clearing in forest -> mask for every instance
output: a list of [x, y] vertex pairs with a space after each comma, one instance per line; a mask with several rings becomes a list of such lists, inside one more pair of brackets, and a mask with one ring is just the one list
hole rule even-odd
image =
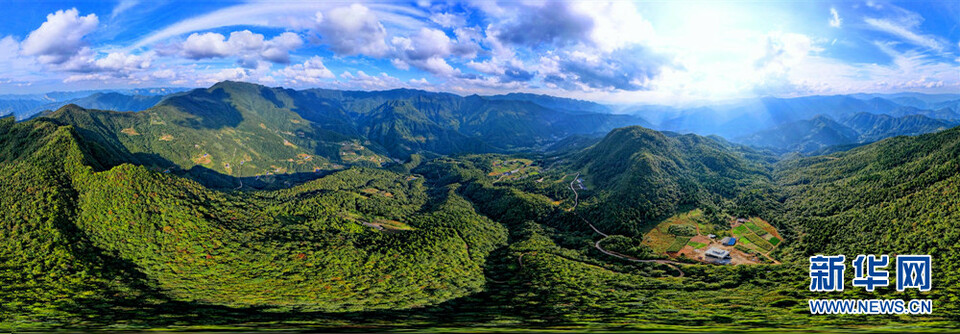
[[[777, 230], [767, 222], [757, 217], [745, 218], [729, 218], [728, 222], [718, 224], [709, 222], [699, 208], [677, 214], [662, 221], [644, 234], [643, 239], [643, 244], [649, 246], [655, 253], [668, 255], [672, 257], [684, 257], [707, 263], [713, 260], [705, 256], [707, 250], [714, 248], [730, 252], [730, 264], [742, 264], [777, 263], [769, 254], [781, 242], [782, 238]], [[723, 240], [727, 237], [736, 238], [736, 243], [732, 245], [724, 244]]]

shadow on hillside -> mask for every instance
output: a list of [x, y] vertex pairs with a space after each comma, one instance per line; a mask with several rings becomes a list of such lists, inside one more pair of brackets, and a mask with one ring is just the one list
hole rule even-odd
[[241, 113], [227, 101], [231, 98], [222, 87], [211, 91], [200, 89], [193, 90], [187, 95], [182, 95], [172, 96], [164, 100], [164, 104], [170, 106], [175, 107], [180, 111], [192, 115], [194, 117], [176, 121], [177, 125], [197, 129], [220, 129], [225, 127], [234, 128], [243, 120]]
[[257, 176], [239, 177], [227, 175], [211, 169], [201, 166], [195, 166], [187, 170], [172, 170], [172, 174], [185, 177], [198, 182], [208, 188], [223, 190], [274, 190], [288, 188], [329, 175], [340, 170], [323, 170], [315, 172], [302, 172], [282, 174], [275, 174], [264, 176]]
[[[104, 171], [125, 163], [142, 166], [157, 172], [185, 177], [195, 181], [211, 189], [228, 190], [270, 190], [288, 188], [312, 180], [326, 176], [337, 170], [329, 170], [260, 176], [237, 177], [229, 175], [201, 166], [195, 166], [185, 170], [181, 169], [173, 162], [156, 153], [130, 152], [125, 146], [121, 145], [115, 135], [106, 135], [82, 129], [77, 129], [77, 133], [88, 140], [79, 141], [89, 157], [86, 162], [97, 171]], [[108, 143], [108, 146], [99, 143]]]

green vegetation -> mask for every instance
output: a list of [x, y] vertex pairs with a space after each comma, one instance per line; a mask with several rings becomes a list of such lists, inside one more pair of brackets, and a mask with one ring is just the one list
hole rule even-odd
[[742, 193], [751, 191], [770, 192], [770, 177], [762, 162], [750, 159], [756, 152], [695, 135], [670, 135], [639, 127], [628, 127], [614, 130], [599, 143], [576, 156], [572, 167], [584, 172], [585, 178], [602, 190], [595, 196], [596, 205], [588, 201], [585, 210], [604, 230], [631, 235], [641, 235], [647, 227], [644, 222], [659, 221], [671, 216], [683, 206], [711, 208], [711, 214], [729, 207], [732, 211], [736, 201], [744, 213], [751, 214], [768, 204], [765, 198], [752, 199], [742, 198]]
[[686, 246], [690, 239], [689, 237], [679, 237], [675, 239], [673, 243], [672, 243], [666, 248], [665, 252], [669, 253], [676, 252], [680, 251], [684, 246]]
[[777, 246], [780, 242], [781, 240], [775, 237], [771, 236], [768, 240], [773, 246]]
[[696, 227], [689, 225], [683, 224], [685, 225], [673, 225], [669, 226], [668, 231], [671, 234], [678, 236], [693, 236], [697, 235]]
[[[953, 330], [960, 320], [960, 272], [956, 251], [960, 213], [960, 128], [914, 138], [896, 138], [828, 156], [783, 160], [712, 138], [661, 133], [637, 127], [617, 129], [592, 147], [551, 157], [532, 153], [440, 156], [436, 153], [488, 152], [472, 146], [473, 139], [502, 136], [505, 150], [547, 143], [507, 140], [517, 132], [490, 130], [538, 114], [519, 109], [517, 117], [492, 117], [524, 103], [510, 100], [481, 105], [473, 116], [452, 116], [449, 108], [424, 108], [473, 99], [422, 92], [297, 92], [230, 83], [188, 93], [139, 114], [122, 114], [69, 107], [29, 122], [0, 119], [0, 282], [0, 328], [11, 331], [55, 329], [248, 328], [381, 331], [394, 330], [504, 331], [534, 328], [583, 331], [597, 329], [649, 330], [692, 329], [709, 331], [748, 330], [864, 329], [864, 323], [894, 330]], [[933, 292], [847, 289], [831, 298], [934, 298], [934, 315], [904, 317], [810, 316], [805, 300], [825, 296], [808, 292], [808, 255], [930, 253], [935, 260]], [[736, 249], [772, 264], [726, 266], [695, 264], [695, 259], [669, 259], [664, 253], [708, 246], [690, 239], [699, 233], [740, 236]], [[260, 191], [246, 186], [251, 177], [228, 157], [236, 148], [245, 168], [261, 168], [278, 182]], [[509, 164], [534, 169], [538, 177], [500, 179], [492, 176]], [[482, 114], [488, 127], [453, 121]], [[578, 171], [589, 189], [569, 187]], [[753, 217], [748, 222], [731, 229], [731, 217]], [[659, 262], [624, 260], [601, 250]], [[317, 174], [310, 166], [322, 162], [332, 170]], [[178, 143], [184, 139], [205, 141], [208, 146]], [[387, 158], [410, 154], [403, 164]], [[306, 172], [312, 177], [277, 174]], [[271, 159], [295, 159], [278, 164]]]

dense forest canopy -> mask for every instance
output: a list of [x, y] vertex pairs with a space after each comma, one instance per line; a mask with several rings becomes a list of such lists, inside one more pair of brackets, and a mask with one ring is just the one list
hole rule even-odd
[[[960, 127], [914, 137], [896, 137], [819, 157], [782, 156], [712, 137], [656, 131], [631, 124], [629, 117], [559, 108], [564, 101], [542, 96], [512, 95], [491, 98], [416, 91], [357, 92], [318, 90], [299, 91], [230, 82], [169, 96], [147, 111], [124, 113], [68, 106], [28, 121], [0, 120], [0, 328], [220, 326], [246, 324], [259, 326], [329, 328], [358, 325], [368, 329], [480, 326], [507, 330], [520, 327], [669, 329], [681, 326], [806, 329], [857, 326], [868, 320], [879, 327], [956, 328], [960, 317], [960, 275], [955, 248], [960, 239]], [[810, 316], [805, 300], [825, 297], [808, 291], [808, 256], [816, 254], [931, 254], [935, 261], [933, 292], [847, 289], [831, 298], [927, 298], [935, 300], [935, 313], [923, 316]], [[709, 265], [695, 258], [655, 250], [700, 246], [705, 234], [747, 235], [757, 245], [734, 249], [755, 259], [750, 265]], [[655, 235], [668, 236], [677, 245], [656, 245]], [[599, 140], [581, 135], [605, 131]]]

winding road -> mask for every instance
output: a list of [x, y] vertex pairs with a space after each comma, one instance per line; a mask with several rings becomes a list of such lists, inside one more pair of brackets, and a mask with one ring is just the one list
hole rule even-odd
[[572, 212], [583, 221], [596, 233], [604, 237], [597, 241], [594, 246], [596, 249], [605, 254], [633, 262], [644, 263], [656, 263], [666, 265], [680, 272], [678, 277], [684, 277], [684, 273], [678, 266], [686, 264], [681, 262], [666, 260], [648, 260], [640, 259], [627, 255], [607, 250], [601, 247], [602, 241], [606, 240], [609, 236], [599, 230], [589, 221], [580, 215], [575, 211], [579, 203], [579, 196], [573, 185], [579, 177], [579, 171], [569, 185], [575, 196], [574, 201], [574, 205], [570, 212]]

